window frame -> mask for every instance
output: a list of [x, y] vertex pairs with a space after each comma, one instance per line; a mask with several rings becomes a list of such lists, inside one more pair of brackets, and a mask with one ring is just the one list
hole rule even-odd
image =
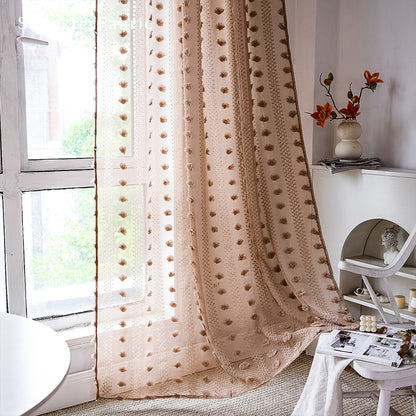
[[[6, 290], [6, 308], [7, 312], [27, 317], [26, 283], [24, 262], [23, 217], [22, 197], [23, 192], [94, 187], [93, 156], [86, 158], [40, 159], [27, 159], [26, 130], [25, 79], [24, 74], [21, 18], [22, 14], [22, 1], [0, 0], [0, 71], [0, 141], [1, 147], [0, 192], [3, 196], [5, 276]], [[68, 316], [54, 319], [38, 318], [56, 329], [61, 329], [83, 323], [91, 323], [91, 313], [73, 314], [73, 320]]]

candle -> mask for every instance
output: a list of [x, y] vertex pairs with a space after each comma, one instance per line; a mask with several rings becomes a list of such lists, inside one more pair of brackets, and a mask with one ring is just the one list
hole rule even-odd
[[[397, 305], [399, 309], [403, 309], [405, 306], [405, 296], [401, 295], [395, 295], [395, 300]], [[416, 297], [416, 293], [415, 291], [415, 295]], [[416, 313], [416, 308], [415, 311]]]
[[409, 292], [409, 303], [408, 308], [409, 312], [411, 312], [416, 313], [416, 289], [410, 289]]

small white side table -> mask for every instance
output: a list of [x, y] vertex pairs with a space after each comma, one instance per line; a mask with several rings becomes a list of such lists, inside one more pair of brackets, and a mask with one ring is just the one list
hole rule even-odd
[[68, 371], [70, 363], [70, 351], [65, 341], [55, 331], [44, 325], [29, 319], [14, 315], [1, 313], [0, 318], [0, 416], [18, 416], [26, 414], [46, 400], [61, 384]]

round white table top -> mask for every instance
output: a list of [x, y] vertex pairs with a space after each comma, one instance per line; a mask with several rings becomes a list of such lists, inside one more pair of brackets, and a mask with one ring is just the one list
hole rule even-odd
[[70, 352], [65, 340], [54, 331], [48, 327], [32, 320], [15, 315], [0, 313], [0, 416], [12, 416], [23, 415], [38, 405], [51, 395], [60, 385], [68, 371], [70, 362]]

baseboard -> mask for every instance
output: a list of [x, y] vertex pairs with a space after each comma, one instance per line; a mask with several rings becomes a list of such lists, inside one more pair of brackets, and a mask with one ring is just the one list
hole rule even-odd
[[95, 400], [96, 398], [95, 374], [93, 370], [89, 370], [67, 375], [59, 389], [46, 401], [42, 405], [31, 412], [28, 415], [32, 416], [41, 415], [52, 411], [69, 407]]

